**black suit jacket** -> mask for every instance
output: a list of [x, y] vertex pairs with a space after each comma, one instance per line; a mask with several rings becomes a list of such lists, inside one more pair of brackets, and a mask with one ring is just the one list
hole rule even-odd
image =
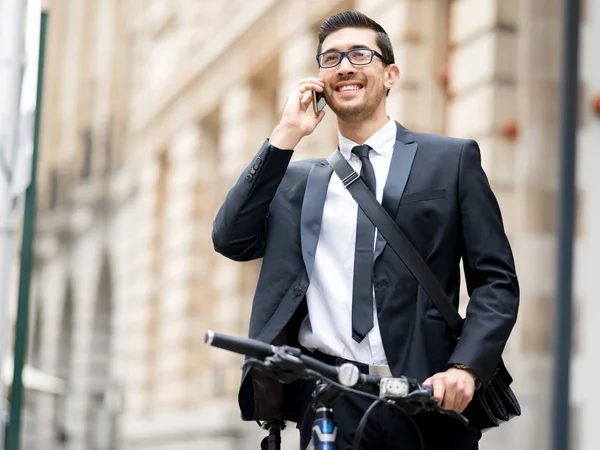
[[[459, 303], [460, 267], [461, 258], [470, 299], [461, 339], [456, 344], [448, 327], [428, 296], [380, 235], [376, 244], [374, 268], [374, 286], [378, 317], [385, 353], [393, 375], [404, 375], [422, 380], [454, 363], [466, 364], [474, 370], [482, 383], [489, 381], [516, 320], [519, 300], [519, 291], [512, 253], [504, 231], [499, 207], [480, 163], [480, 151], [475, 141], [411, 132], [398, 125], [396, 142], [382, 203], [431, 268], [455, 306]], [[236, 261], [246, 261], [262, 257], [263, 261], [250, 318], [249, 337], [270, 343], [297, 345], [298, 322], [306, 315], [305, 296], [314, 259], [328, 184], [333, 171], [324, 159], [313, 159], [290, 163], [293, 151], [275, 149], [267, 140], [229, 193], [214, 222], [213, 239], [215, 250]], [[239, 398], [243, 418], [249, 420], [277, 412], [293, 420], [296, 406], [293, 397], [293, 389], [287, 392], [253, 373], [244, 373]], [[264, 410], [266, 398], [270, 403], [270, 411]]]

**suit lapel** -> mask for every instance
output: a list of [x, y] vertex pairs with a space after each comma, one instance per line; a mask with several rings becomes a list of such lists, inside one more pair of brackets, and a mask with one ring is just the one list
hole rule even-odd
[[332, 168], [325, 160], [316, 164], [312, 167], [308, 176], [306, 189], [303, 201], [301, 215], [301, 240], [302, 254], [308, 277], [310, 278], [314, 262], [315, 256], [321, 225], [324, 205], [330, 178], [333, 172]]
[[[403, 193], [407, 183], [417, 149], [417, 144], [415, 143], [411, 133], [397, 123], [397, 135], [389, 171], [383, 195], [382, 205], [391, 217], [395, 219]], [[378, 233], [375, 249], [374, 260], [381, 254], [387, 243], [380, 233]]]

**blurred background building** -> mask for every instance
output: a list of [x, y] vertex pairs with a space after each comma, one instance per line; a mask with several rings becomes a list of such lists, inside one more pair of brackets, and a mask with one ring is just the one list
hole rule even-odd
[[[29, 364], [66, 381], [65, 396], [27, 392], [24, 431], [26, 449], [113, 450], [257, 449], [263, 433], [255, 423], [241, 423], [236, 398], [242, 358], [203, 345], [206, 329], [245, 336], [253, 291], [260, 263], [230, 263], [213, 251], [210, 235], [214, 216], [227, 191], [274, 127], [291, 86], [300, 78], [317, 74], [315, 58], [317, 28], [328, 15], [357, 8], [381, 23], [390, 35], [403, 77], [388, 99], [389, 113], [409, 129], [477, 139], [482, 150], [483, 163], [502, 208], [506, 227], [514, 249], [522, 290], [520, 317], [505, 354], [523, 409], [523, 417], [485, 435], [482, 450], [549, 449], [555, 262], [561, 2], [554, 0], [47, 0], [43, 4], [50, 12], [43, 110]], [[600, 268], [600, 176], [600, 103], [593, 109], [592, 96], [600, 92], [600, 1], [587, 0], [582, 17], [581, 114], [579, 135], [572, 410], [573, 450], [597, 450], [600, 440], [595, 429], [595, 408], [600, 398], [593, 374], [599, 359], [593, 343], [600, 337], [595, 320], [600, 310], [594, 285]], [[329, 111], [323, 124], [297, 148], [296, 157], [327, 156], [336, 145], [335, 116]], [[285, 449], [297, 448], [294, 427], [286, 432]]]

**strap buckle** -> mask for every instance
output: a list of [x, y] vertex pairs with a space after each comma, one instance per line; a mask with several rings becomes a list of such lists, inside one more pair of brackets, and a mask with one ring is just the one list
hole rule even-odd
[[360, 178], [360, 177], [354, 170], [353, 172], [341, 180], [345, 188], [346, 188], [354, 182]]

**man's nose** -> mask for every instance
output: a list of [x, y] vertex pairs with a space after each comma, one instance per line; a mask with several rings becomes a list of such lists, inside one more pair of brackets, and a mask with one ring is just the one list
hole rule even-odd
[[355, 73], [356, 69], [355, 68], [350, 62], [346, 54], [344, 56], [341, 61], [337, 67], [337, 74], [341, 76]]

